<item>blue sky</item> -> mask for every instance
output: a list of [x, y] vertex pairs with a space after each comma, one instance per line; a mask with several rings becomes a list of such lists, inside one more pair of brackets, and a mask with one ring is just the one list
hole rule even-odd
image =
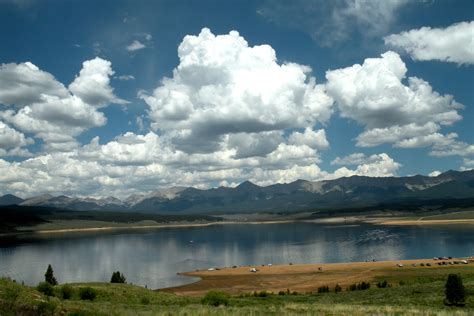
[[327, 1], [60, 1], [0, 0], [0, 170], [0, 192], [27, 196], [45, 193], [125, 197], [129, 194], [177, 185], [208, 187], [237, 184], [247, 179], [262, 185], [299, 179], [321, 180], [354, 175], [382, 176], [433, 175], [451, 169], [462, 170], [474, 168], [474, 21], [474, 1], [374, 1], [351, 0]]

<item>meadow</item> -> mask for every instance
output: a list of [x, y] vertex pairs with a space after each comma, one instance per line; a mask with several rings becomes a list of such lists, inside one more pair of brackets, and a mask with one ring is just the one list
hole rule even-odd
[[[143, 288], [129, 284], [91, 283], [81, 283], [55, 286], [50, 296], [46, 296], [35, 288], [22, 285], [6, 278], [0, 279], [0, 315], [184, 315], [279, 315], [283, 314], [322, 315], [368, 315], [372, 314], [395, 315], [472, 315], [474, 311], [474, 269], [470, 265], [428, 270], [433, 273], [416, 274], [409, 270], [405, 273], [381, 275], [367, 281], [371, 284], [370, 289], [360, 290], [351, 290], [344, 288], [336, 294], [331, 286], [328, 292], [318, 293], [318, 291], [306, 292], [283, 291], [279, 293], [271, 293], [267, 291], [251, 292], [242, 292], [237, 295], [228, 296], [224, 304], [217, 307], [210, 305], [199, 296], [186, 296]], [[444, 305], [444, 290], [448, 273], [455, 273], [461, 275], [466, 291], [466, 303], [463, 307]], [[97, 294], [93, 300], [81, 299], [81, 291], [85, 287]], [[63, 299], [64, 287], [68, 288], [69, 298]], [[387, 287], [378, 288], [378, 285], [387, 280]]]

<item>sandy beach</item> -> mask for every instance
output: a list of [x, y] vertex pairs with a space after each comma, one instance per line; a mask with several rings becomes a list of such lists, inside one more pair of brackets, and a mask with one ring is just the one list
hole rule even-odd
[[[427, 259], [417, 259], [415, 260], [398, 260], [374, 262], [364, 262], [308, 264], [267, 265], [245, 266], [233, 268], [219, 268], [213, 271], [203, 270], [190, 272], [178, 273], [182, 275], [202, 278], [197, 282], [186, 285], [164, 289], [162, 291], [171, 292], [179, 295], [194, 296], [202, 296], [210, 290], [219, 290], [234, 294], [245, 293], [264, 290], [276, 293], [282, 291], [312, 292], [321, 286], [334, 287], [337, 283], [344, 288], [352, 284], [364, 281], [369, 282], [378, 277], [396, 277], [412, 275], [435, 275], [443, 270], [456, 268], [474, 269], [474, 263], [438, 265], [439, 260]], [[250, 272], [253, 267], [258, 272]], [[453, 259], [448, 261], [458, 261], [462, 259]], [[419, 266], [422, 262], [425, 266]], [[432, 265], [426, 266], [426, 262]], [[398, 267], [400, 263], [404, 267]]]

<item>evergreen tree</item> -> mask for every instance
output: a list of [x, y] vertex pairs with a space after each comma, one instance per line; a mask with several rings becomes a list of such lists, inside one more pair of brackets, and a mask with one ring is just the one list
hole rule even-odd
[[126, 283], [126, 279], [123, 274], [118, 271], [114, 272], [113, 271], [111, 278], [111, 283]]
[[445, 288], [446, 300], [451, 304], [457, 304], [455, 305], [461, 304], [465, 302], [465, 289], [462, 283], [462, 279], [461, 279], [460, 275], [454, 274], [449, 274], [446, 284]]
[[45, 282], [46, 282], [54, 286], [55, 285], [59, 284], [58, 283], [55, 277], [54, 278], [54, 273], [51, 264], [49, 264], [47, 268], [47, 270], [44, 276], [45, 276]]

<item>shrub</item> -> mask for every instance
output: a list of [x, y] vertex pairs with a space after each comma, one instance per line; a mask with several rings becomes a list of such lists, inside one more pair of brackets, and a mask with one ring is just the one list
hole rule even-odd
[[282, 296], [286, 294], [286, 292], [284, 291], [280, 291], [279, 290], [278, 295]]
[[215, 307], [222, 305], [227, 306], [229, 302], [229, 296], [227, 293], [216, 291], [209, 291], [203, 298], [201, 302], [206, 305], [217, 306]]
[[43, 301], [38, 304], [37, 309], [37, 314], [40, 315], [54, 315], [57, 307], [57, 304], [54, 302], [47, 300], [49, 301]]
[[111, 283], [126, 283], [126, 279], [123, 274], [118, 271], [114, 272], [113, 271], [111, 278]]
[[378, 282], [377, 285], [378, 288], [387, 288], [388, 286], [388, 284], [386, 280], [382, 281], [384, 282]]
[[357, 285], [357, 290], [365, 290], [370, 288], [370, 283], [362, 282]]
[[318, 288], [318, 293], [328, 293], [329, 291], [329, 287], [327, 286], [323, 286]]
[[54, 289], [52, 285], [48, 282], [40, 282], [37, 287], [37, 290], [47, 296], [54, 296]]
[[21, 295], [21, 290], [20, 286], [14, 283], [9, 283], [5, 285], [7, 286], [2, 286], [2, 290], [0, 292], [0, 315], [3, 307], [4, 308], [8, 311], [8, 310], [13, 311], [19, 300]]
[[55, 277], [54, 278], [54, 273], [51, 264], [49, 264], [47, 268], [47, 270], [44, 276], [45, 276], [45, 282], [46, 282], [54, 286], [55, 285], [59, 284], [58, 283]]
[[462, 282], [461, 276], [456, 274], [449, 274], [448, 277], [445, 287], [446, 300], [451, 304], [458, 305], [462, 305], [465, 301], [465, 292], [466, 292]]
[[72, 287], [68, 285], [65, 285], [61, 287], [61, 294], [62, 298], [66, 300], [71, 298], [73, 294], [73, 289]]
[[342, 291], [342, 287], [338, 284], [336, 284], [334, 291], [336, 293], [337, 293]]
[[140, 303], [146, 305], [150, 304], [150, 299], [147, 297], [142, 297], [140, 302], [142, 302]]
[[81, 300], [89, 300], [93, 301], [97, 296], [97, 291], [94, 289], [90, 287], [84, 287], [79, 290], [79, 295]]
[[260, 297], [266, 297], [270, 295], [271, 293], [265, 291], [261, 291], [259, 292], [255, 292], [255, 295], [253, 296]]

